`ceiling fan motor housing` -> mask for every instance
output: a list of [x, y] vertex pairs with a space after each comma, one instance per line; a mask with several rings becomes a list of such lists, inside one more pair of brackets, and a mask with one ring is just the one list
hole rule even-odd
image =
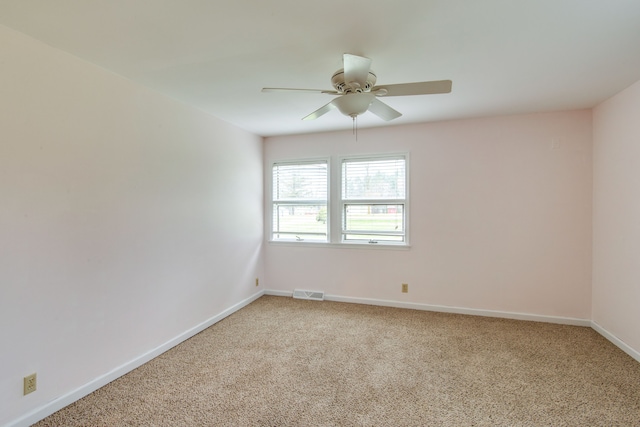
[[366, 82], [364, 86], [359, 85], [358, 82], [345, 82], [344, 75], [344, 69], [340, 69], [333, 74], [331, 81], [333, 86], [338, 92], [346, 94], [354, 92], [358, 93], [365, 92], [369, 92], [375, 85], [377, 78], [375, 74], [369, 69], [368, 76]]

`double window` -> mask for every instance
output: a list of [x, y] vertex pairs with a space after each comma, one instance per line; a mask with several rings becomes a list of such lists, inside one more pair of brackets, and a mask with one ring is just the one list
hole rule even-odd
[[[407, 209], [408, 205], [407, 182], [407, 154], [358, 157], [347, 157], [340, 159], [337, 170], [329, 168], [329, 160], [274, 163], [272, 171], [272, 227], [271, 240], [276, 241], [308, 241], [338, 243], [373, 244], [407, 244]], [[335, 191], [329, 193], [329, 187]]]

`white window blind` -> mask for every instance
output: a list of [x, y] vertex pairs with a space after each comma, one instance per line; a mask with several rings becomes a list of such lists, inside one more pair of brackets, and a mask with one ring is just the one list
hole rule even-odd
[[272, 171], [272, 199], [273, 203], [272, 220], [272, 240], [319, 241], [327, 242], [328, 234], [327, 207], [328, 187], [328, 161], [317, 161], [286, 163], [274, 163]]
[[401, 156], [343, 159], [342, 164], [342, 198], [341, 202], [342, 218], [342, 241], [346, 242], [391, 243], [401, 243], [406, 242], [406, 220], [407, 190], [406, 156]]

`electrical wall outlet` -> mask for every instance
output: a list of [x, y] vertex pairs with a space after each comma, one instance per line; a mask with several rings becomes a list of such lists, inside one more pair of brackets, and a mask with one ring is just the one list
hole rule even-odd
[[25, 377], [24, 378], [24, 395], [26, 395], [35, 391], [36, 391], [36, 373], [34, 373]]
[[255, 281], [255, 285], [256, 287], [259, 286], [259, 278], [256, 278]]
[[402, 293], [408, 293], [408, 284], [404, 283], [402, 285]]

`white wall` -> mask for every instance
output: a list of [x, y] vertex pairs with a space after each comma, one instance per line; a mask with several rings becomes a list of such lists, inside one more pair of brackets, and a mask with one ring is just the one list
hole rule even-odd
[[[262, 139], [192, 108], [166, 98], [94, 66], [0, 26], [0, 250], [0, 426], [27, 414], [156, 348], [257, 293], [255, 278], [262, 275], [263, 210], [262, 177]], [[38, 391], [22, 397], [22, 377], [34, 372], [38, 373]]]
[[640, 81], [596, 107], [594, 111], [594, 178], [593, 223], [593, 319], [595, 323], [635, 351], [636, 355], [640, 355], [640, 119]]
[[[324, 290], [329, 295], [529, 314], [588, 320], [591, 316], [591, 262], [592, 126], [590, 110], [524, 115], [360, 130], [357, 142], [350, 132], [265, 138], [265, 179], [269, 179], [272, 161], [349, 154], [406, 151], [410, 152], [411, 218], [411, 250], [396, 250], [298, 246], [269, 243], [265, 246], [266, 288], [276, 291], [290, 291], [296, 288]], [[400, 293], [401, 282], [409, 284], [409, 294]]]

